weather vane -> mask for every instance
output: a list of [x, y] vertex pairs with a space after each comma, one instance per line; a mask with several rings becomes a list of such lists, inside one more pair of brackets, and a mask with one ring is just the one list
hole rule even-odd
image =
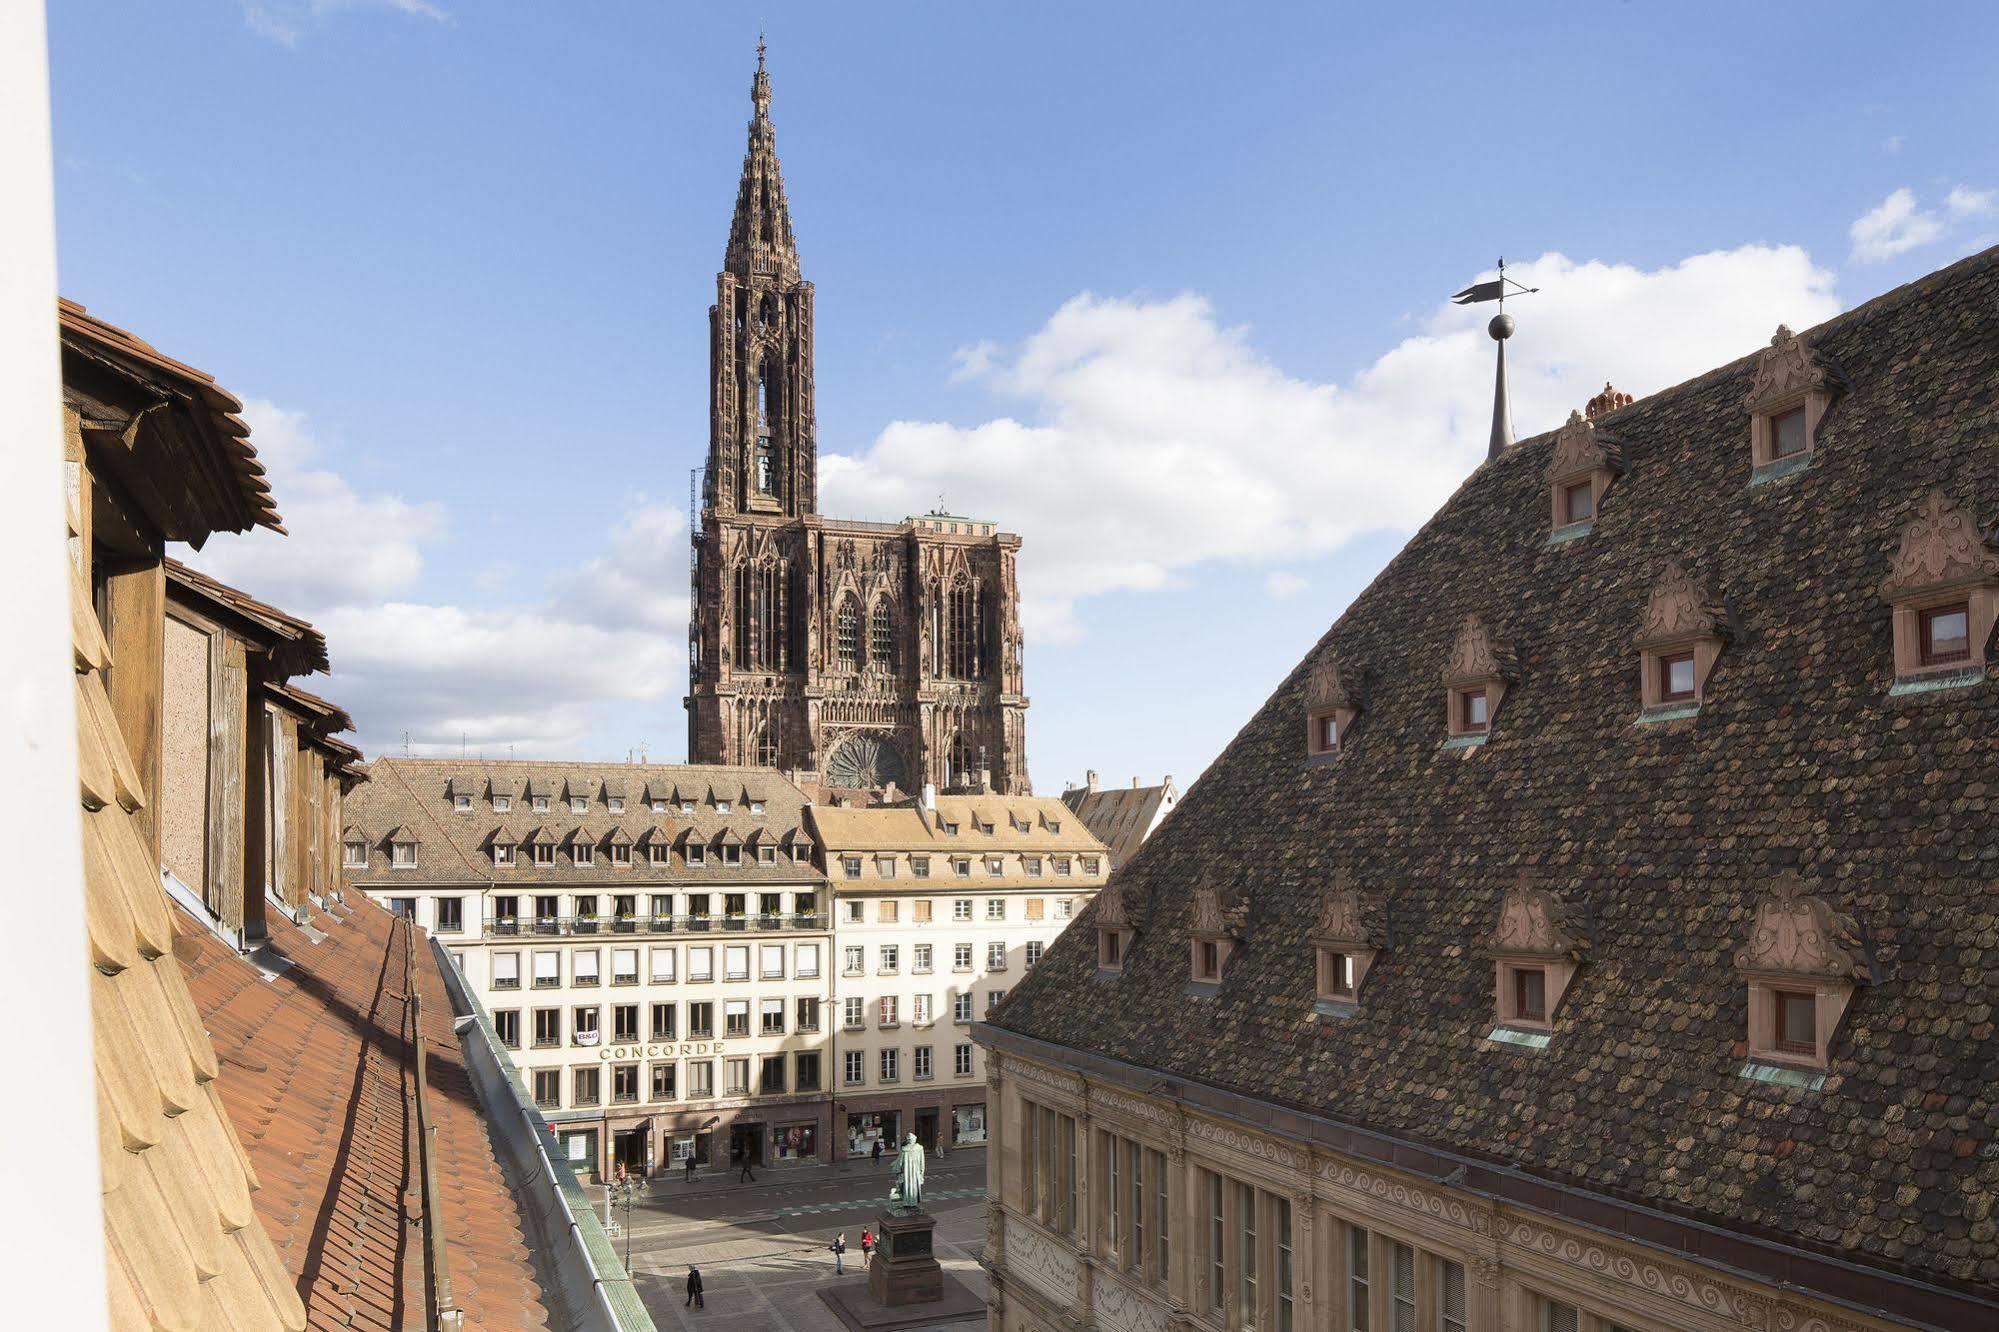
[[1505, 342], [1514, 332], [1515, 320], [1504, 312], [1504, 301], [1509, 294], [1534, 294], [1539, 287], [1527, 287], [1505, 276], [1505, 262], [1502, 255], [1498, 262], [1498, 277], [1494, 280], [1472, 284], [1451, 297], [1453, 302], [1461, 305], [1493, 301], [1499, 302], [1499, 311], [1488, 324], [1488, 332], [1497, 344], [1497, 359], [1493, 416], [1488, 452], [1488, 460], [1496, 457], [1513, 443], [1506, 369]]

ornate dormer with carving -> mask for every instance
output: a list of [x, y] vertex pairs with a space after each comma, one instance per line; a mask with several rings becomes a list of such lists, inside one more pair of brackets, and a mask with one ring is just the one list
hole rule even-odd
[[1676, 561], [1669, 561], [1651, 590], [1635, 646], [1639, 650], [1641, 673], [1641, 707], [1648, 713], [1668, 708], [1676, 713], [1698, 707], [1704, 697], [1706, 681], [1731, 632], [1726, 609], [1710, 599], [1705, 584]]
[[1494, 959], [1498, 1023], [1503, 1026], [1544, 1032], [1552, 1030], [1553, 1020], [1567, 989], [1589, 948], [1588, 930], [1556, 893], [1535, 886], [1524, 876], [1502, 899], [1495, 928], [1486, 941], [1486, 951]]
[[1736, 953], [1736, 966], [1748, 986], [1748, 1050], [1751, 1058], [1824, 1070], [1829, 1066], [1829, 1048], [1859, 983], [1871, 983], [1874, 974], [1856, 923], [1805, 891], [1797, 873], [1786, 870], [1759, 904], [1748, 944]]
[[1919, 504], [1916, 514], [1903, 528], [1889, 576], [1880, 586], [1881, 597], [1892, 606], [1895, 673], [1899, 681], [1965, 671], [1969, 680], [1981, 679], [1999, 600], [1999, 554], [1969, 515], [1938, 491], [1931, 491]]
[[1510, 654], [1496, 647], [1479, 617], [1472, 615], [1463, 619], [1450, 657], [1443, 672], [1450, 739], [1478, 743], [1488, 734], [1513, 674]]
[[1329, 651], [1323, 651], [1312, 671], [1306, 693], [1307, 751], [1309, 756], [1333, 756], [1339, 753], [1350, 726], [1358, 714], [1357, 689], [1358, 679], [1354, 679], [1354, 687], [1349, 686], [1348, 675]]
[[1329, 1016], [1350, 1014], [1358, 1005], [1367, 974], [1381, 947], [1365, 923], [1361, 895], [1347, 870], [1338, 871], [1322, 894], [1317, 918], [1309, 939], [1315, 951], [1316, 1008]]
[[1135, 932], [1135, 922], [1120, 881], [1114, 876], [1094, 898], [1098, 967], [1099, 975], [1120, 974]]
[[1217, 890], [1210, 885], [1196, 889], [1193, 900], [1193, 914], [1189, 929], [1191, 979], [1195, 986], [1218, 987], [1224, 969], [1235, 946], [1240, 942], [1247, 920], [1247, 902], [1234, 902], [1225, 907]]
[[1835, 381], [1830, 371], [1817, 361], [1807, 343], [1781, 324], [1756, 364], [1752, 386], [1743, 403], [1751, 415], [1752, 468], [1764, 476], [1766, 467], [1789, 471], [1809, 460], [1822, 419], [1830, 403]]
[[1581, 413], [1572, 411], [1569, 421], [1556, 432], [1548, 473], [1551, 509], [1551, 537], [1565, 541], [1585, 534], [1592, 528], [1604, 494], [1622, 470], [1621, 452], [1615, 443], [1599, 435]]

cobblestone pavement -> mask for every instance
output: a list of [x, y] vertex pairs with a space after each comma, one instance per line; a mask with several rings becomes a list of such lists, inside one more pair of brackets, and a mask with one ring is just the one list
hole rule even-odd
[[[776, 1169], [761, 1172], [756, 1183], [717, 1188], [711, 1180], [692, 1186], [662, 1179], [634, 1201], [628, 1230], [613, 1237], [623, 1253], [629, 1244], [632, 1277], [661, 1332], [701, 1329], [717, 1332], [832, 1332], [842, 1326], [817, 1295], [837, 1282], [866, 1285], [859, 1240], [862, 1227], [873, 1226], [885, 1205], [890, 1171], [858, 1162], [845, 1169], [805, 1168], [792, 1175]], [[935, 1162], [926, 1179], [926, 1210], [936, 1217], [935, 1252], [945, 1270], [982, 1299], [987, 1286], [976, 1259], [985, 1239], [984, 1164], [982, 1157]], [[685, 1308], [684, 1281], [689, 1264], [700, 1266], [704, 1280], [706, 1308]], [[829, 1243], [844, 1231], [848, 1247], [845, 1276], [835, 1277]], [[976, 1320], [942, 1325], [954, 1332], [976, 1332], [983, 1324]]]

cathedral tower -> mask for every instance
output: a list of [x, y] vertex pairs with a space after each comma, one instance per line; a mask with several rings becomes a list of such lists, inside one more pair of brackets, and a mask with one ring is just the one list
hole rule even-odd
[[710, 323], [710, 437], [694, 551], [689, 708], [689, 762], [775, 766], [835, 789], [914, 789], [921, 784], [1028, 793], [1016, 562], [1020, 539], [978, 520], [938, 512], [892, 524], [831, 520], [817, 511], [813, 357], [813, 287], [803, 279], [769, 116], [770, 83], [760, 42], [744, 162]]

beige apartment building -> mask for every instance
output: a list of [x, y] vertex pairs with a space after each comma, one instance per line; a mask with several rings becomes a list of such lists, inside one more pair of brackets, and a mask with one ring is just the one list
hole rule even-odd
[[825, 885], [799, 790], [774, 771], [742, 768], [386, 758], [375, 761], [369, 784], [349, 800], [343, 852], [351, 882], [446, 943], [572, 1163], [584, 1174], [736, 1164], [779, 1165], [823, 1158], [830, 1152], [828, 1029], [832, 958]]
[[868, 1156], [878, 1141], [889, 1149], [911, 1132], [934, 1154], [984, 1145], [988, 1131], [984, 1061], [971, 1038], [971, 1024], [991, 1012], [1105, 883], [1109, 870], [1107, 850], [1058, 799], [985, 793], [937, 796], [928, 790], [910, 805], [866, 808], [813, 806], [810, 815], [832, 888], [836, 953], [832, 1050], [836, 1125], [848, 1156]]
[[1991, 1004], [1999, 909], [1990, 802], [1999, 785], [1999, 551], [1990, 508], [1999, 472], [1999, 249], [1993, 249], [1675, 387], [1635, 400], [1609, 389], [1558, 430], [1505, 447], [1477, 469], [1289, 673], [1168, 819], [978, 1033], [995, 1113], [987, 1251], [992, 1332], [1082, 1327], [1129, 1332], [1860, 1332], [1999, 1328], [1999, 1036]]

